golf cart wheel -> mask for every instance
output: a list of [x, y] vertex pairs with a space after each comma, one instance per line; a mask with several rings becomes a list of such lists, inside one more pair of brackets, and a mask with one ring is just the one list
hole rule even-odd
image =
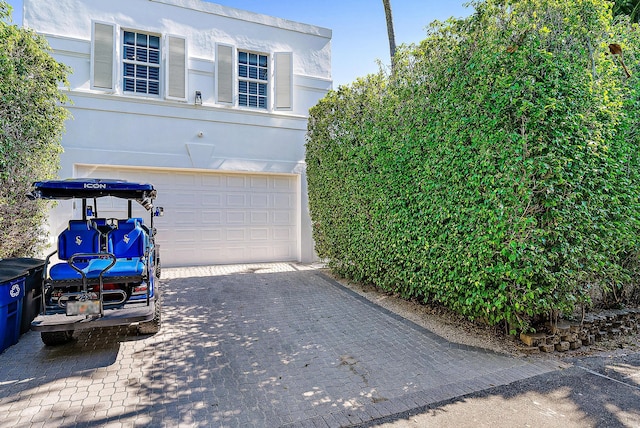
[[161, 275], [161, 265], [160, 258], [157, 258], [156, 262], [155, 263], [155, 277], [158, 279], [160, 279]]
[[43, 343], [47, 346], [55, 346], [62, 345], [69, 342], [73, 339], [73, 331], [58, 331], [54, 332], [41, 332], [41, 339]]
[[156, 296], [154, 312], [154, 316], [152, 320], [140, 323], [137, 328], [139, 334], [156, 334], [160, 330], [161, 324], [161, 297], [158, 282], [155, 285], [155, 292]]

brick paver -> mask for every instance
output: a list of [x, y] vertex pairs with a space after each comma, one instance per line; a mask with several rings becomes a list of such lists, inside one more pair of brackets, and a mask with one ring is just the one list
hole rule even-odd
[[0, 426], [41, 426], [62, 427], [85, 426], [275, 427], [280, 426], [338, 427], [354, 425], [550, 371], [555, 367], [539, 360], [516, 359], [478, 348], [454, 344], [362, 298], [313, 269], [291, 264], [271, 264], [171, 269], [164, 269], [163, 328], [155, 336], [135, 336], [129, 329], [115, 328], [79, 332], [75, 342], [56, 348], [44, 348], [37, 333], [29, 332], [0, 356]]

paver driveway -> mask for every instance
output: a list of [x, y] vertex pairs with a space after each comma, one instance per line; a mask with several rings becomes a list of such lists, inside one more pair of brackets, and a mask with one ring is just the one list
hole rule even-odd
[[156, 336], [135, 336], [126, 329], [115, 328], [79, 333], [75, 342], [58, 348], [44, 348], [37, 333], [30, 332], [0, 356], [0, 426], [45, 426], [60, 427], [83, 426], [255, 426], [259, 427], [296, 426], [349, 426], [551, 371], [554, 366], [540, 361], [511, 358], [488, 351], [452, 344], [428, 331], [369, 302], [313, 269], [287, 264], [165, 269], [163, 327]]

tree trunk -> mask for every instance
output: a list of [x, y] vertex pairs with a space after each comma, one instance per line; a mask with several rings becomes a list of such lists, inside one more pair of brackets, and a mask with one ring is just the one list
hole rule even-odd
[[389, 42], [392, 73], [394, 69], [396, 46], [394, 30], [392, 14], [390, 3], [390, 0], [382, 0], [385, 12]]

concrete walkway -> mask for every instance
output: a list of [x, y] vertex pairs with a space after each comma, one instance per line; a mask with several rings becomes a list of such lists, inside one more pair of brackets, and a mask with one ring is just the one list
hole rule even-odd
[[485, 428], [508, 427], [551, 427], [574, 428], [605, 427], [640, 427], [640, 353], [638, 346], [631, 346], [627, 348], [602, 352], [594, 356], [565, 359], [569, 364], [566, 369], [544, 374], [507, 385], [503, 385], [406, 412], [363, 425], [381, 428], [417, 428], [428, 427]]
[[362, 424], [496, 386], [504, 385], [555, 370], [557, 365], [540, 359], [516, 359], [489, 351], [450, 343], [423, 328], [371, 303], [313, 269], [291, 264], [273, 264], [174, 269], [165, 269], [163, 327], [155, 336], [134, 336], [126, 328], [81, 332], [75, 342], [56, 348], [44, 348], [37, 333], [30, 332], [0, 356], [0, 425], [15, 427], [132, 426], [201, 427], [276, 427], [280, 426], [339, 427]]

